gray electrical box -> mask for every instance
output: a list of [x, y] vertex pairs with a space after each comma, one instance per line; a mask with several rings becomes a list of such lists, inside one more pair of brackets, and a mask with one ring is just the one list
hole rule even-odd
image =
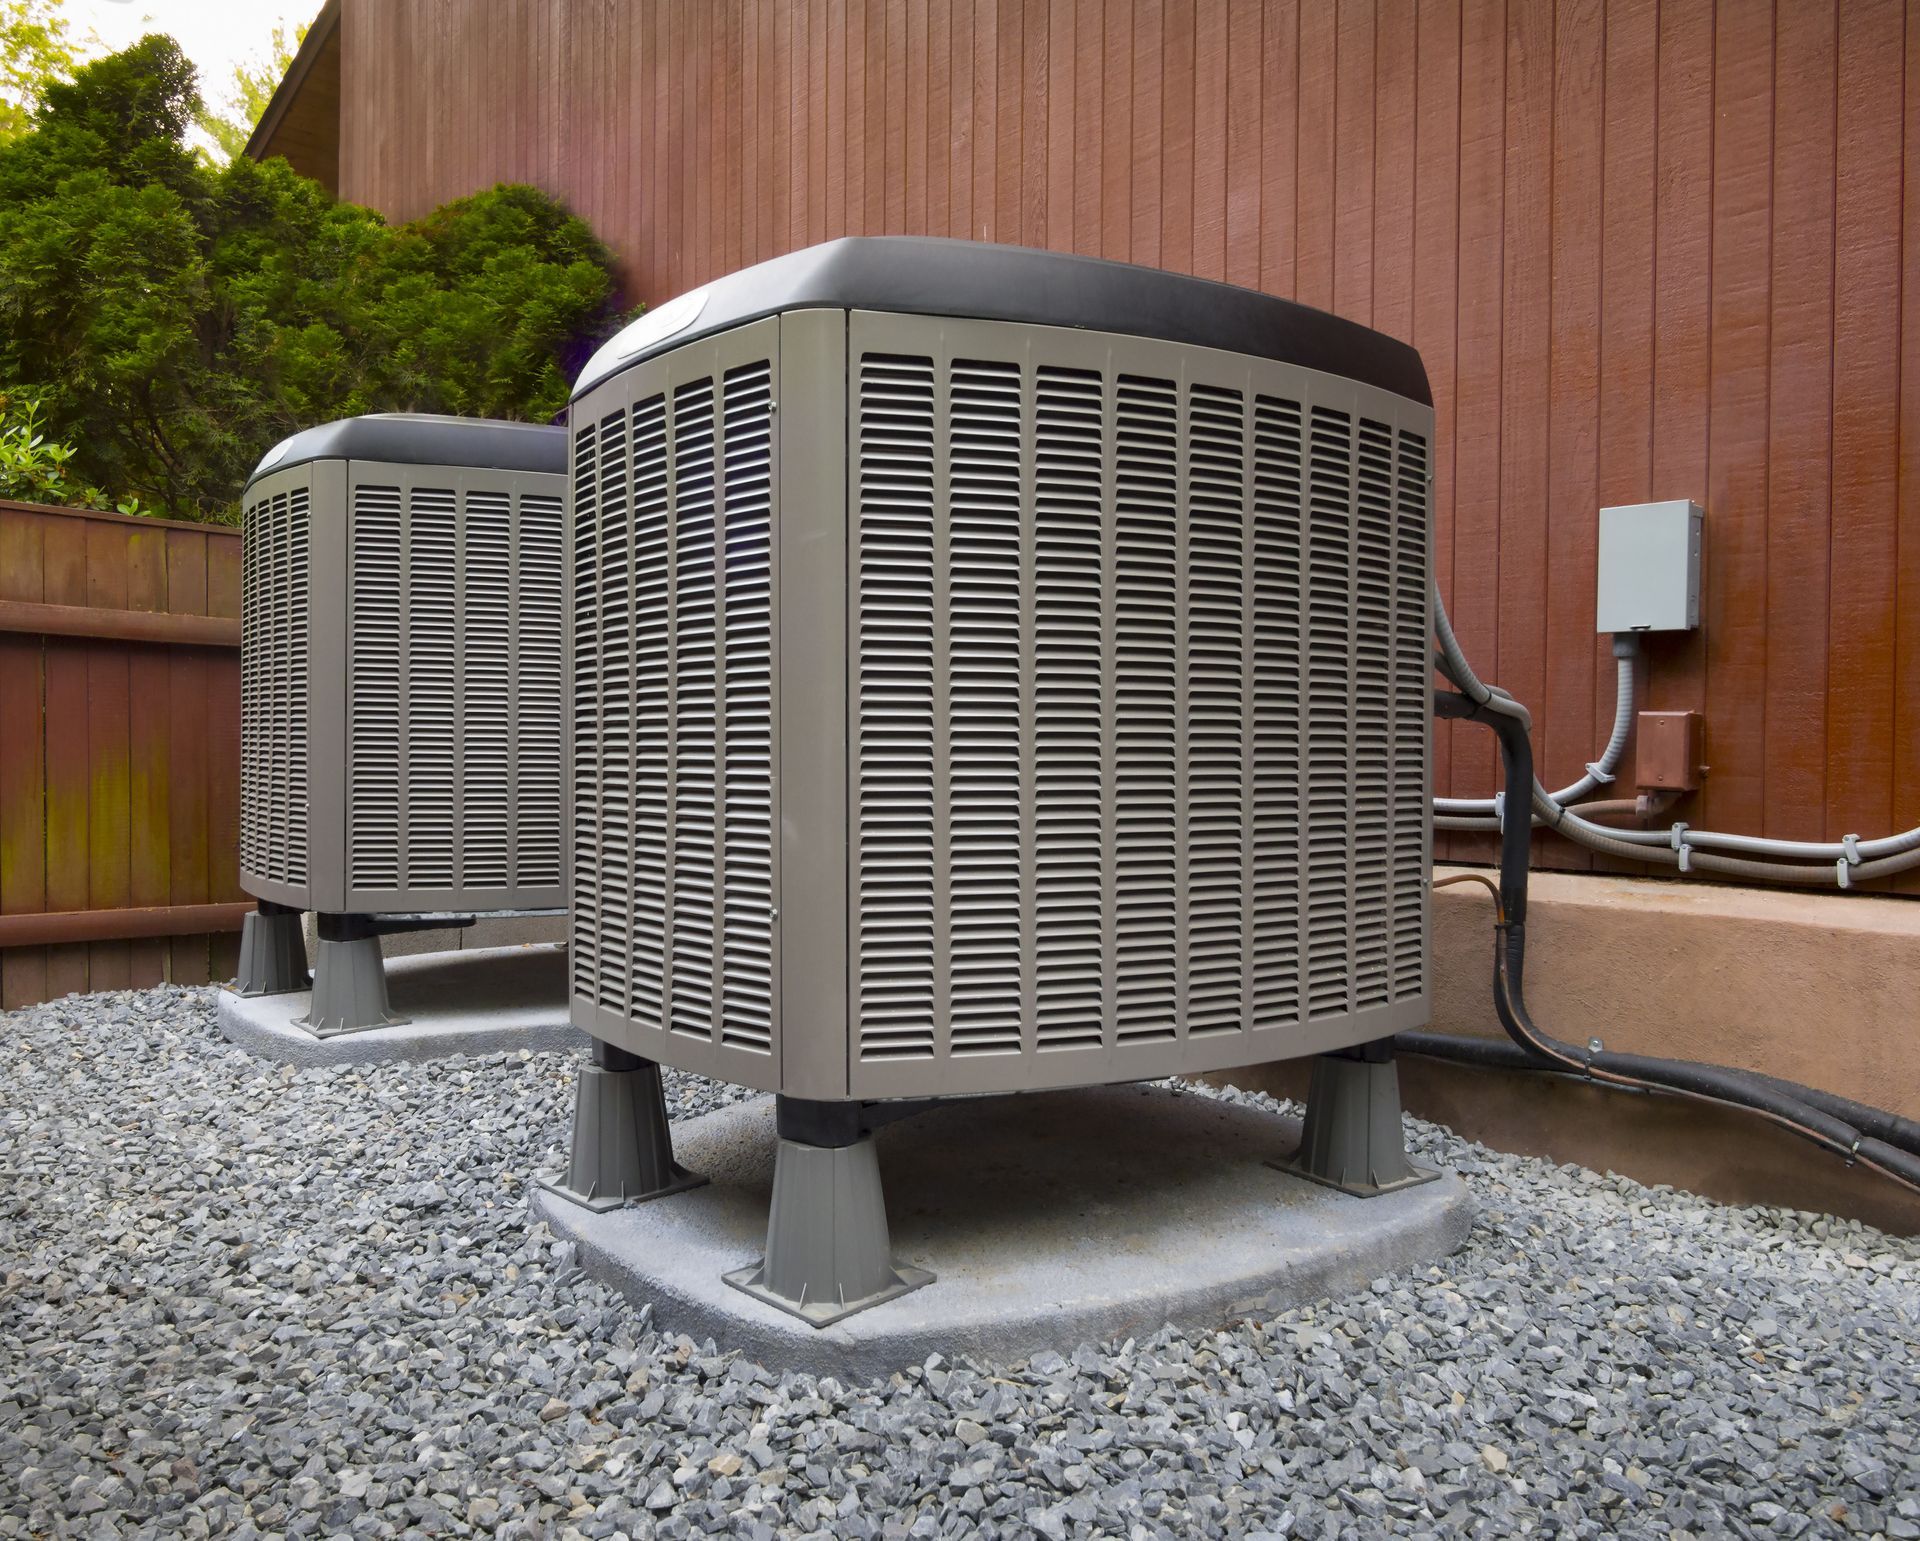
[[1689, 630], [1699, 625], [1700, 599], [1702, 508], [1688, 499], [1601, 508], [1599, 522], [1596, 622], [1598, 633]]

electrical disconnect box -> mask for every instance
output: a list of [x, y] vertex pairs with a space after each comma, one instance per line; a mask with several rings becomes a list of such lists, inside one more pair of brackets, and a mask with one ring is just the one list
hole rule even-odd
[[1597, 631], [1604, 634], [1695, 629], [1700, 620], [1702, 508], [1684, 499], [1609, 507], [1599, 510]]

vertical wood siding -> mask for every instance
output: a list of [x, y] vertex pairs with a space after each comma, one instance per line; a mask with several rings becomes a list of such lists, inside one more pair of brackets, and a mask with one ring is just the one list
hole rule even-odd
[[[1898, 0], [1052, 0], [346, 0], [342, 193], [402, 218], [499, 180], [529, 180], [564, 198], [615, 246], [633, 297], [657, 303], [732, 268], [843, 233], [931, 233], [1084, 251], [1258, 285], [1408, 337], [1426, 357], [1440, 419], [1436, 493], [1440, 580], [1469, 653], [1535, 709], [1543, 776], [1564, 783], [1597, 753], [1611, 715], [1613, 661], [1592, 628], [1595, 508], [1609, 502], [1694, 497], [1708, 508], [1705, 625], [1696, 635], [1650, 639], [1648, 706], [1704, 710], [1709, 782], [1682, 813], [1696, 825], [1827, 839], [1920, 824], [1920, 307], [1903, 303], [1920, 247], [1920, 28]], [[1492, 790], [1496, 759], [1483, 730], [1441, 729], [1437, 785], [1462, 796]], [[1560, 865], [1594, 865], [1581, 851], [1554, 849]]]
[[[239, 669], [237, 650], [0, 633], [0, 913], [15, 914], [241, 901], [237, 858]], [[0, 504], [0, 600], [238, 618], [240, 612], [238, 531]], [[231, 935], [111, 941], [0, 949], [0, 1008], [24, 1005], [78, 991], [136, 988], [168, 980], [188, 984], [232, 977], [238, 941]]]

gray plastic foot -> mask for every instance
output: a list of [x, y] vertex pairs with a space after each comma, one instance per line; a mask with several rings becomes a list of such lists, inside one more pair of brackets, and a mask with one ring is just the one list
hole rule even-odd
[[1369, 1197], [1434, 1180], [1439, 1173], [1412, 1165], [1406, 1156], [1396, 1063], [1383, 1039], [1356, 1049], [1315, 1057], [1301, 1142], [1293, 1157], [1269, 1163], [1279, 1169], [1352, 1195]]
[[317, 950], [312, 999], [308, 1015], [295, 1021], [320, 1038], [402, 1023], [407, 1020], [390, 1011], [379, 937], [375, 934], [330, 940], [323, 927]]
[[549, 1192], [596, 1212], [670, 1195], [701, 1185], [707, 1179], [688, 1172], [674, 1161], [659, 1065], [636, 1057], [620, 1057], [635, 1068], [618, 1068], [605, 1062], [610, 1056], [595, 1054], [602, 1062], [583, 1066], [578, 1080], [570, 1162], [565, 1181], [542, 1183]]
[[722, 1275], [725, 1283], [820, 1328], [932, 1282], [935, 1275], [923, 1269], [895, 1267], [890, 1256], [890, 1239], [877, 1159], [871, 1135], [836, 1149], [779, 1139], [765, 1257], [760, 1264]]
[[301, 912], [263, 901], [257, 909], [244, 917], [234, 992], [247, 997], [302, 991], [311, 987], [302, 928]]

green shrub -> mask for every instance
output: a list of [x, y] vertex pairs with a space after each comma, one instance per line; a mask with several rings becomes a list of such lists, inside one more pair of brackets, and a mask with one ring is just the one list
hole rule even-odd
[[76, 452], [71, 445], [48, 439], [43, 427], [41, 402], [33, 395], [0, 392], [0, 498], [53, 505], [101, 508], [116, 507], [119, 512], [131, 514], [143, 513], [137, 498], [112, 502], [100, 488], [76, 480], [69, 469]]
[[219, 517], [231, 509], [257, 458], [278, 439], [321, 420], [371, 411], [440, 411], [547, 421], [564, 406], [572, 374], [591, 347], [619, 326], [610, 254], [583, 223], [533, 187], [498, 186], [395, 228], [370, 210], [339, 202], [280, 160], [208, 166], [185, 141], [200, 108], [192, 67], [171, 39], [153, 35], [49, 88], [32, 131], [0, 148], [0, 378], [35, 394], [45, 436], [72, 448], [66, 474], [184, 517]]

